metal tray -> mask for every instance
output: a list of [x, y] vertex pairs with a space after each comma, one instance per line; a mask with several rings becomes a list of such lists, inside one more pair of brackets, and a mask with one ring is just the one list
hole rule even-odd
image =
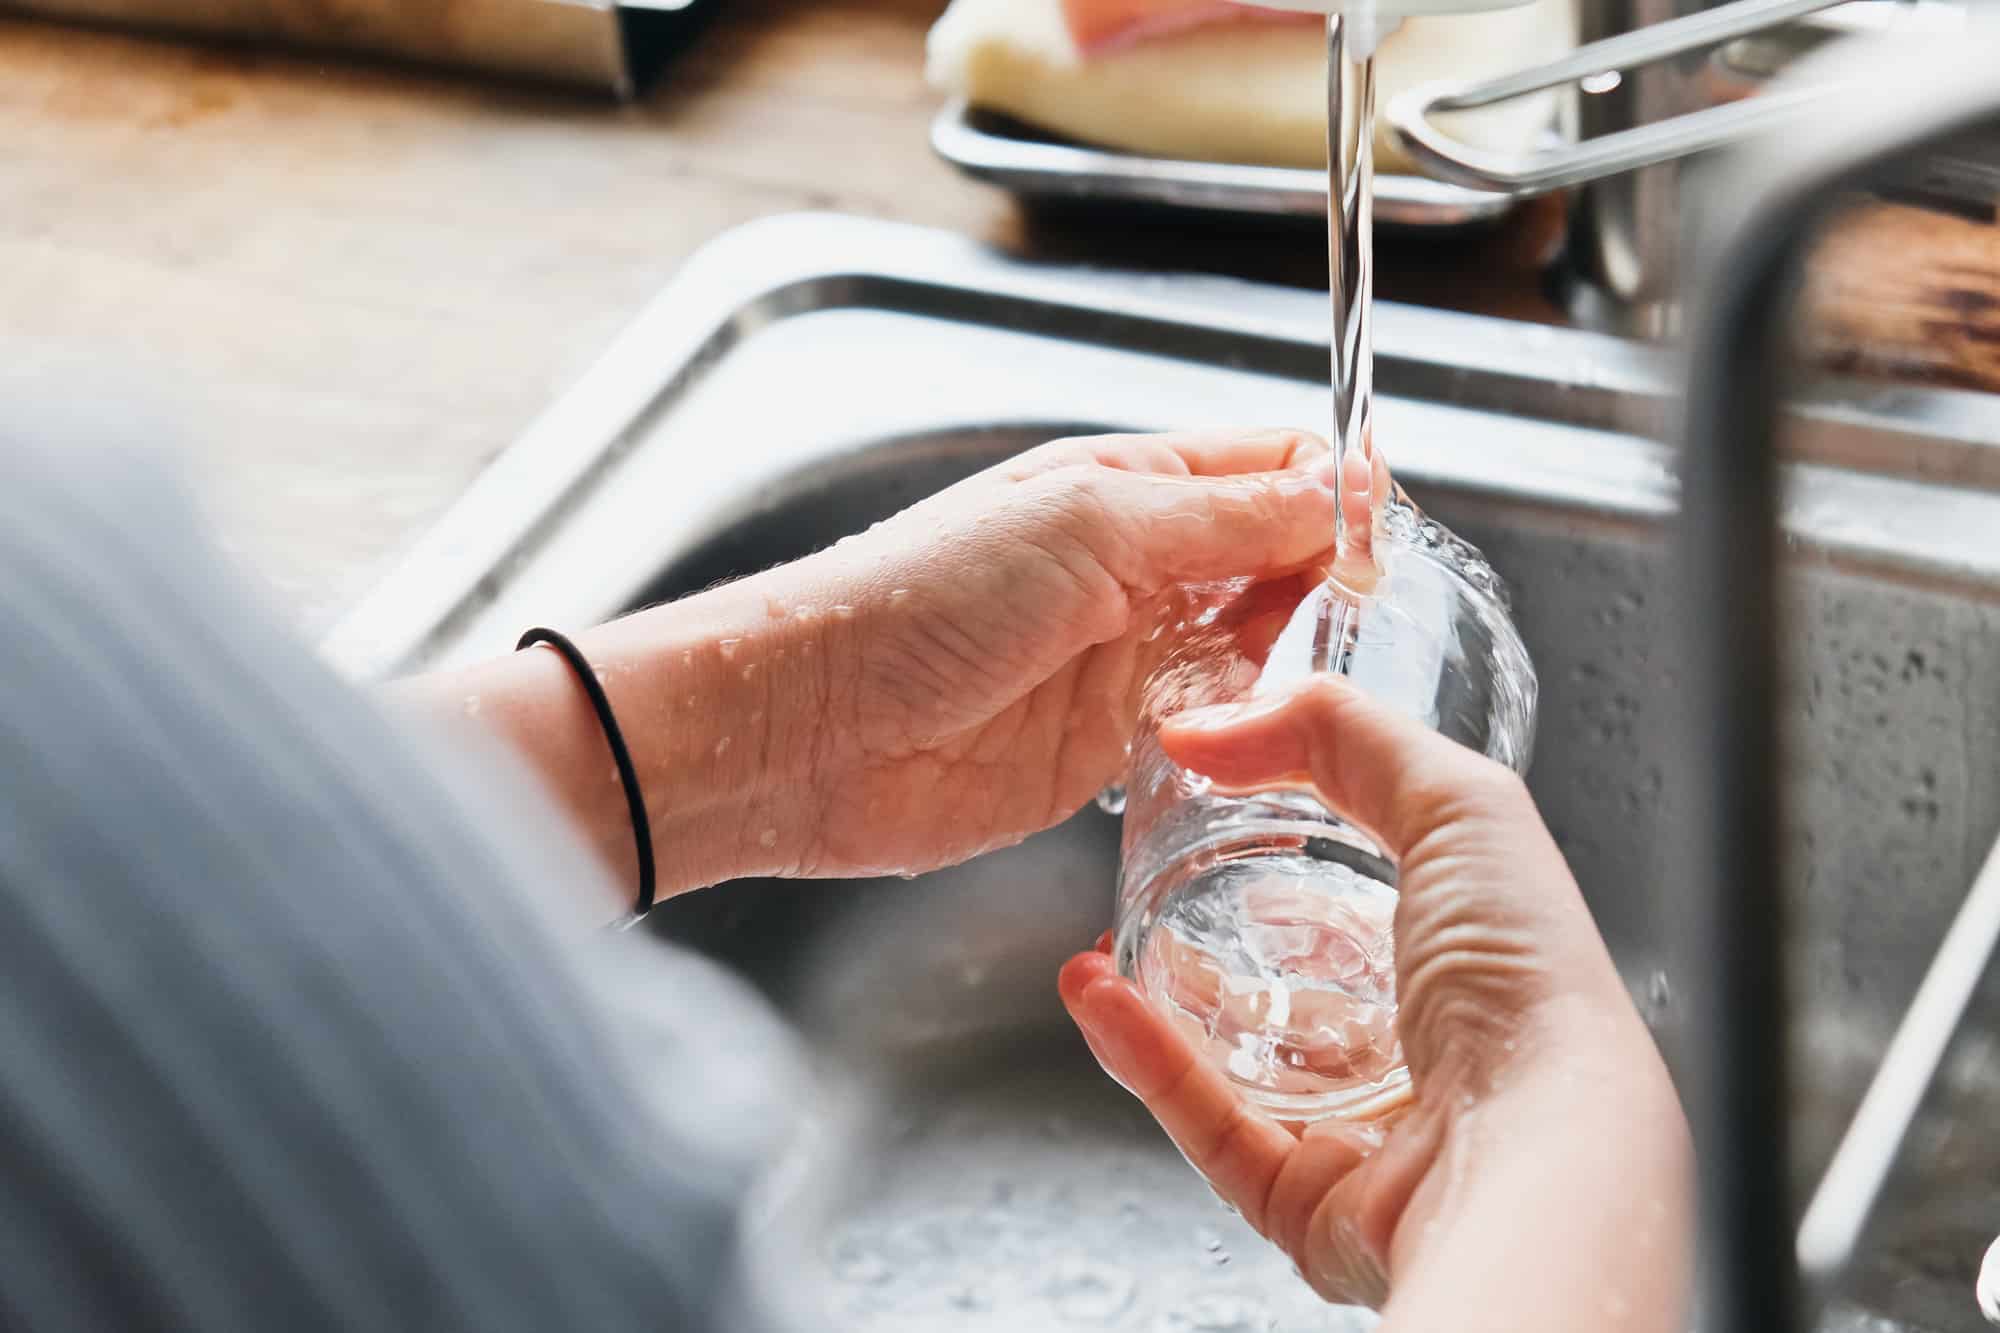
[[[1114, 202], [1209, 214], [1325, 221], [1328, 192], [1324, 173], [1308, 169], [1157, 158], [1075, 143], [955, 98], [932, 121], [931, 142], [937, 154], [964, 173], [1026, 197], [1047, 200]], [[1377, 227], [1407, 230], [1453, 229], [1498, 221], [1512, 211], [1517, 202], [1507, 195], [1473, 190], [1416, 176], [1381, 173], [1374, 182]]]
[[[327, 653], [364, 677], [507, 652], [524, 625], [578, 626], [807, 553], [1040, 440], [1094, 430], [1317, 422], [1327, 414], [1328, 319], [1323, 295], [1227, 280], [1025, 264], [946, 233], [830, 216], [755, 223], [706, 249], [329, 639]], [[797, 1327], [1009, 1333], [1244, 1328], [1286, 1333], [1367, 1327], [1317, 1306], [1278, 1256], [1218, 1206], [1136, 1107], [1099, 1074], [1054, 1000], [1055, 969], [1106, 922], [1117, 858], [1117, 823], [1093, 807], [1026, 843], [947, 871], [830, 886], [761, 881], [680, 897], [660, 909], [660, 928], [753, 979], [808, 1036], [828, 1080], [857, 1089], [858, 1125], [828, 1129], [803, 1164], [832, 1174], [787, 1221], [805, 1251], [773, 1252], [771, 1289], [800, 1290], [822, 1311]], [[1981, 395], [1828, 384], [1789, 418], [1787, 764], [1799, 1159], [1808, 1176], [1824, 1163], [2000, 819], [2000, 421]], [[1674, 454], [1657, 443], [1674, 380], [1654, 349], [1588, 333], [1388, 303], [1377, 307], [1378, 436], [1418, 502], [1485, 551], [1509, 582], [1544, 691], [1531, 785], [1644, 1012], [1672, 1047], [1691, 976], [1674, 973], [1659, 944], [1669, 855], [1684, 827], [1675, 780], [1683, 641], [1666, 606]], [[1973, 1327], [1972, 1280], [1991, 1227], [2000, 1142], [1984, 1130], [1999, 1090], [2000, 974], [1970, 1013], [1827, 1330], [1867, 1333]]]

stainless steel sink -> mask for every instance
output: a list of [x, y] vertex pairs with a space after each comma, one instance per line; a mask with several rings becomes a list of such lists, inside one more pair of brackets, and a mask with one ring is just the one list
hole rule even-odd
[[[1031, 267], [938, 233], [827, 216], [753, 225], [711, 246], [327, 642], [328, 653], [353, 673], [374, 676], [505, 651], [523, 624], [579, 624], [811, 551], [997, 459], [1062, 433], [1231, 423], [1317, 424], [1325, 414], [1323, 298], [1230, 282]], [[1093, 809], [1018, 848], [937, 875], [852, 885], [743, 883], [681, 898], [660, 912], [660, 928], [738, 967], [815, 1037], [831, 1074], [869, 1094], [868, 1132], [821, 1148], [854, 1167], [836, 1216], [814, 1224], [816, 1295], [842, 1325], [872, 1329], [1326, 1329], [1366, 1323], [1319, 1307], [1282, 1262], [1214, 1202], [1069, 1033], [1052, 991], [1056, 966], [1108, 921], [1116, 824]], [[1824, 1163], [2000, 819], [2000, 412], [1976, 396], [1828, 384], [1793, 414], [1787, 531], [1792, 548], [1789, 835], [1795, 847], [1798, 1174], [1803, 1186]], [[1668, 971], [1653, 888], [1678, 826], [1667, 779], [1677, 727], [1676, 630], [1663, 612], [1663, 524], [1674, 504], [1670, 453], [1655, 443], [1667, 380], [1650, 353], [1617, 339], [1388, 305], [1378, 311], [1380, 439], [1419, 502], [1484, 550], [1509, 580], [1544, 690], [1533, 787], [1641, 1004], [1672, 1053], [1678, 996], [1700, 978]], [[1988, 1130], [1999, 1089], [2000, 986], [1990, 983], [1975, 1005], [1831, 1322], [1840, 1328], [1980, 1328], [1971, 1290], [1982, 1250], [2000, 1228], [2000, 1142]]]

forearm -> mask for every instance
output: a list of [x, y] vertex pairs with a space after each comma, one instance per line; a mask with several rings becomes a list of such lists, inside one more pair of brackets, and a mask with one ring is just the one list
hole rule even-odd
[[1641, 1333], [1680, 1333], [1687, 1325], [1692, 1160], [1680, 1106], [1657, 1058], [1632, 1044], [1650, 1042], [1634, 1018], [1606, 1044], [1594, 1048], [1586, 1037], [1555, 1047], [1527, 1074], [1483, 1100], [1448, 1136], [1448, 1146], [1420, 1183], [1397, 1227], [1392, 1252], [1393, 1294], [1386, 1307], [1382, 1333], [1423, 1333], [1471, 1325], [1497, 1333], [1598, 1333], [1609, 1328]]
[[[805, 792], [823, 691], [816, 649], [767, 577], [741, 581], [572, 636], [597, 671], [630, 750], [649, 813], [660, 897], [730, 878], [791, 871], [803, 853]], [[576, 825], [627, 887], [637, 884], [637, 855], [626, 799], [601, 727], [580, 684], [560, 655], [539, 648], [468, 667], [410, 678], [389, 688], [401, 706], [441, 717], [467, 718], [499, 735], [523, 756], [568, 809]]]

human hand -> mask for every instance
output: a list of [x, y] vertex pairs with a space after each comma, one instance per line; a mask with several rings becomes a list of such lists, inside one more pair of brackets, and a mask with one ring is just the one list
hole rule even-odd
[[[1046, 444], [973, 476], [829, 550], [578, 634], [617, 715], [646, 797], [661, 894], [746, 875], [843, 876], [934, 868], [1019, 839], [1066, 817], [1122, 769], [1140, 685], [1166, 637], [1154, 635], [1176, 586], [1190, 581], [1262, 577], [1326, 558], [1336, 505], [1326, 445], [1304, 432], [1277, 431], [1082, 438]], [[528, 653], [402, 683], [397, 693], [420, 712], [471, 716], [507, 737], [542, 772], [590, 840], [630, 884], [637, 871], [630, 818], [598, 724], [566, 667], [550, 653]], [[1379, 470], [1355, 458], [1344, 489], [1352, 531], [1368, 530]]]
[[1686, 1264], [1687, 1138], [1677, 1099], [1566, 866], [1519, 779], [1508, 770], [1377, 704], [1345, 681], [1324, 677], [1277, 698], [1183, 714], [1164, 725], [1160, 741], [1174, 760], [1232, 790], [1309, 787], [1398, 861], [1397, 956], [1398, 1028], [1414, 1079], [1414, 1101], [1387, 1122], [1280, 1124], [1250, 1104], [1100, 950], [1073, 957], [1059, 979], [1062, 998], [1106, 1071], [1142, 1100], [1216, 1192], [1292, 1258], [1307, 1281], [1329, 1301], [1386, 1304], [1387, 1328], [1678, 1328]]
[[[808, 780], [797, 788], [793, 874], [835, 875], [931, 869], [1019, 839], [1067, 817], [1121, 770], [1136, 716], [1139, 687], [1166, 640], [1158, 633], [1154, 601], [1177, 583], [1268, 576], [1325, 556], [1334, 528], [1333, 462], [1322, 442], [1301, 432], [1264, 432], [1078, 438], [1050, 443], [967, 479], [867, 532], [768, 576], [773, 597], [811, 610], [822, 668]], [[1369, 522], [1370, 474], [1364, 464], [1348, 488], [1362, 528]]]

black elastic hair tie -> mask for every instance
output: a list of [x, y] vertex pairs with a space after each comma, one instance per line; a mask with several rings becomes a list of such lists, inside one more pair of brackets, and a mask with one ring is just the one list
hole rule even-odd
[[552, 647], [564, 659], [586, 692], [610, 748], [625, 794], [637, 849], [639, 884], [634, 911], [615, 925], [619, 929], [628, 929], [644, 918], [655, 905], [656, 873], [650, 823], [633, 761], [604, 689], [590, 663], [566, 636], [550, 628], [538, 627], [527, 630], [517, 642], [516, 652], [541, 643]]

